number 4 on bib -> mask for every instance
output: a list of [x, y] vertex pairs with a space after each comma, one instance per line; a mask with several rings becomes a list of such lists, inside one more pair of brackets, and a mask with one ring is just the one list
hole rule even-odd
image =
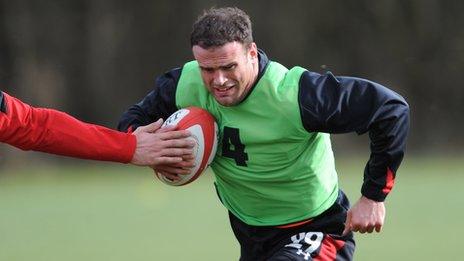
[[239, 129], [235, 128], [227, 127], [225, 126], [223, 131], [222, 150], [222, 156], [234, 159], [237, 165], [242, 166], [247, 166], [248, 155], [245, 151], [245, 145], [241, 142], [239, 134]]

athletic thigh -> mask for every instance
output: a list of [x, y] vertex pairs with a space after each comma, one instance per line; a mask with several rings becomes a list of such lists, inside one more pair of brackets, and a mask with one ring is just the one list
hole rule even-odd
[[292, 226], [285, 225], [285, 227], [279, 226], [260, 227], [247, 225], [230, 213], [231, 228], [240, 244], [241, 254], [240, 261], [259, 261], [300, 260], [351, 260], [353, 255], [355, 245], [352, 232], [345, 236], [341, 236], [346, 218], [346, 213], [349, 207], [349, 201], [341, 190], [339, 196], [334, 204], [322, 214], [312, 219], [308, 222], [302, 225]]
[[302, 232], [291, 237], [287, 244], [282, 247], [269, 258], [268, 261], [299, 261], [316, 260], [327, 261], [331, 260], [344, 261], [352, 260], [355, 247], [355, 243], [351, 235], [347, 237], [341, 237], [336, 235], [324, 234], [321, 232], [316, 232], [311, 231], [307, 232]]
[[338, 260], [343, 261], [352, 259], [355, 247], [355, 243], [352, 231], [344, 236], [341, 235], [344, 228], [344, 223], [346, 219], [346, 213], [349, 206], [349, 201], [341, 190], [340, 194], [335, 204], [321, 215], [315, 218], [310, 222], [302, 226], [294, 228], [285, 232], [286, 235], [283, 237], [275, 251], [268, 260], [274, 261], [287, 260]]

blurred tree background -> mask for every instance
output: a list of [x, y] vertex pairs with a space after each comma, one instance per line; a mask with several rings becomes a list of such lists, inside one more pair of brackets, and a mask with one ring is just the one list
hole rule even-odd
[[[122, 112], [143, 97], [153, 88], [154, 78], [165, 71], [181, 65], [192, 58], [189, 43], [191, 25], [201, 11], [212, 6], [237, 6], [249, 13], [254, 24], [255, 41], [271, 58], [289, 67], [299, 65], [316, 72], [332, 71], [335, 75], [347, 75], [365, 78], [381, 83], [403, 95], [411, 106], [411, 130], [408, 147], [408, 153], [461, 154], [464, 141], [460, 133], [463, 126], [464, 83], [464, 30], [463, 1], [416, 0], [342, 1], [213, 1], [209, 0], [177, 1], [154, 0], [148, 1], [98, 0], [0, 0], [0, 89], [36, 106], [50, 107], [65, 111], [82, 120], [114, 128]], [[350, 137], [335, 138], [340, 151], [367, 150], [366, 138], [354, 139]], [[1, 147], [2, 159], [19, 152]]]
[[[358, 249], [355, 260], [455, 260], [459, 254], [464, 214], [459, 186], [463, 183], [462, 166], [464, 139], [459, 132], [463, 128], [464, 80], [464, 1], [412, 0], [341, 1], [337, 0], [241, 1], [194, 0], [190, 1], [162, 0], [0, 0], [0, 89], [35, 106], [59, 109], [85, 121], [115, 128], [121, 113], [152, 90], [155, 77], [192, 59], [189, 41], [191, 25], [202, 10], [215, 6], [237, 6], [249, 13], [253, 21], [255, 42], [273, 59], [289, 67], [298, 65], [317, 72], [331, 71], [335, 74], [362, 77], [381, 83], [404, 96], [411, 106], [411, 127], [406, 158], [399, 171], [398, 184], [387, 202], [387, 221], [382, 233], [367, 236], [356, 234]], [[173, 260], [172, 253], [176, 253], [177, 260], [219, 260], [237, 260], [239, 251], [227, 221], [227, 212], [219, 203], [213, 189], [211, 173], [207, 173], [194, 184], [180, 188], [174, 188], [153, 180], [151, 170], [113, 164], [79, 161], [33, 152], [24, 152], [2, 144], [0, 152], [0, 260]], [[341, 186], [353, 202], [359, 195], [363, 165], [368, 158], [368, 136], [333, 135]]]

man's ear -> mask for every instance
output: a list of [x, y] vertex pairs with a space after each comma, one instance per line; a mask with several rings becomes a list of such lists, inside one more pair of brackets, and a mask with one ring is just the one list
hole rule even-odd
[[251, 44], [250, 42], [250, 46], [248, 52], [250, 56], [252, 59], [256, 59], [258, 58], [258, 54], [257, 47], [255, 43], [256, 42], [252, 42]]

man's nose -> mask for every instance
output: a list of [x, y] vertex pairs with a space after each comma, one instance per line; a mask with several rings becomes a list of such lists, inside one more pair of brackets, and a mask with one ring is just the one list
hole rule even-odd
[[216, 85], [222, 86], [227, 80], [226, 76], [225, 75], [221, 70], [218, 70], [214, 73], [213, 84]]

